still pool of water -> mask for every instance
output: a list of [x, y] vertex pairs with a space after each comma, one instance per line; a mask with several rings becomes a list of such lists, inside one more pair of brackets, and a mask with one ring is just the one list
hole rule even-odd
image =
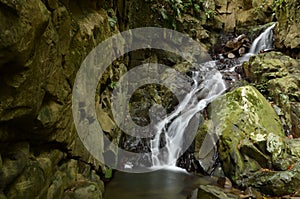
[[116, 172], [114, 178], [106, 186], [104, 195], [104, 199], [185, 199], [201, 184], [212, 184], [212, 180], [208, 177], [203, 177], [192, 175], [182, 171], [166, 170], [158, 170], [153, 172], [143, 173], [132, 173]]

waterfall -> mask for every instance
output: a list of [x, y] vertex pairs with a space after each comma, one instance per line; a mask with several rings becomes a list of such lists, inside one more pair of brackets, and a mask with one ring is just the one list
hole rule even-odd
[[[174, 111], [156, 125], [157, 132], [153, 139], [150, 141], [153, 167], [160, 167], [175, 166], [177, 158], [183, 153], [183, 148], [185, 137], [188, 134], [189, 128], [198, 128], [198, 124], [193, 123], [193, 118], [212, 101], [226, 90], [225, 82], [222, 78], [222, 74], [217, 70], [212, 68], [215, 66], [215, 62], [212, 61], [202, 64], [201, 70], [193, 72], [192, 78], [194, 83], [190, 92], [186, 95], [184, 99], [177, 107], [175, 111]], [[164, 139], [165, 146], [163, 150], [160, 149], [161, 139]], [[192, 129], [196, 132], [198, 129]]]
[[249, 51], [249, 53], [256, 54], [258, 54], [260, 51], [265, 50], [271, 49], [273, 44], [273, 30], [276, 24], [274, 23], [273, 25], [269, 27], [255, 39]]
[[[190, 92], [186, 95], [184, 99], [177, 107], [175, 111], [156, 124], [157, 132], [153, 139], [150, 141], [151, 155], [152, 163], [153, 167], [158, 167], [175, 166], [177, 158], [183, 153], [183, 145], [189, 130], [194, 125], [196, 129], [198, 125], [193, 123], [193, 118], [197, 117], [197, 113], [205, 109], [207, 105], [226, 90], [226, 86], [221, 73], [216, 69], [214, 60], [201, 65], [198, 71], [193, 72], [192, 78], [194, 83]], [[248, 53], [239, 60], [242, 61], [248, 61], [251, 55], [257, 54], [263, 50], [271, 49], [273, 44], [273, 31], [275, 24], [269, 27], [255, 39]], [[210, 136], [206, 136], [205, 141], [210, 143], [210, 147], [215, 145], [211, 141]], [[160, 146], [163, 138], [164, 146]], [[206, 151], [201, 148], [203, 154]]]
[[273, 30], [276, 24], [275, 22], [274, 24], [269, 27], [256, 38], [253, 42], [250, 48], [249, 52], [242, 57], [240, 58], [240, 62], [248, 61], [251, 56], [259, 53], [264, 50], [268, 50], [273, 48], [273, 39], [274, 33], [273, 35]]
[[[177, 106], [174, 111], [168, 114], [164, 114], [154, 125], [155, 134], [150, 138], [148, 147], [150, 148], [150, 157], [147, 156], [147, 160], [152, 161], [149, 166], [154, 169], [165, 168], [172, 169], [176, 168], [177, 159], [185, 152], [194, 139], [195, 135], [191, 135], [191, 131], [196, 133], [199, 125], [199, 118], [201, 111], [205, 109], [209, 103], [225, 92], [226, 88], [226, 84], [222, 74], [223, 72], [234, 72], [234, 67], [228, 70], [219, 71], [215, 61], [210, 61], [197, 66], [197, 70], [192, 72], [191, 78], [193, 83], [190, 90], [180, 102]], [[276, 25], [274, 24], [269, 27], [255, 39], [249, 52], [244, 56], [240, 58], [240, 61], [248, 61], [251, 55], [256, 54], [263, 50], [271, 49], [273, 44], [273, 29]], [[216, 145], [216, 138], [212, 135], [207, 135], [204, 139], [203, 144], [199, 152], [199, 157], [205, 157]], [[130, 162], [130, 160], [125, 163], [126, 168], [131, 169], [135, 164]], [[199, 160], [199, 163], [203, 168], [208, 167], [205, 161]]]

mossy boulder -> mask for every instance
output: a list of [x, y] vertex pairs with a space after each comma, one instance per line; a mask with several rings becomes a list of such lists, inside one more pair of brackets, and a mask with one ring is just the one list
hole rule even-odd
[[219, 137], [219, 155], [222, 162], [225, 174], [231, 178], [236, 184], [240, 185], [243, 178], [253, 172], [258, 170], [263, 167], [271, 167], [271, 160], [269, 156], [265, 155], [266, 149], [265, 147], [268, 134], [272, 133], [281, 137], [284, 137], [284, 133], [280, 123], [280, 120], [271, 106], [258, 90], [251, 86], [243, 86], [215, 100], [211, 106], [212, 111], [211, 115], [216, 133]]
[[245, 75], [247, 80], [249, 80], [254, 83], [259, 84], [263, 84], [268, 82], [269, 80], [288, 76], [289, 72], [287, 68], [287, 66], [293, 66], [297, 64], [297, 62], [291, 58], [287, 56], [284, 56], [282, 53], [278, 52], [272, 52], [268, 53], [265, 53], [257, 55], [258, 56], [251, 57], [249, 63], [248, 62], [244, 62], [243, 67], [245, 71]]
[[290, 194], [299, 191], [300, 187], [300, 163], [299, 159], [300, 155], [300, 141], [298, 140], [283, 138], [273, 135], [269, 135], [267, 142], [267, 146], [268, 152], [271, 152], [272, 156], [273, 168], [272, 170], [262, 169], [250, 176], [248, 181], [243, 185], [253, 187], [261, 191], [266, 194], [270, 195], [281, 196]]
[[[254, 187], [264, 193], [278, 196], [279, 195], [289, 194], [295, 191], [299, 188], [299, 172], [298, 168], [300, 151], [298, 146], [299, 140], [291, 140], [286, 137], [279, 118], [270, 104], [260, 92], [252, 86], [244, 86], [226, 94], [213, 102], [211, 106], [211, 118], [214, 124], [214, 129], [219, 138], [218, 150], [225, 175], [229, 177], [235, 184], [241, 187]], [[288, 184], [280, 187], [278, 183], [283, 181]], [[271, 183], [274, 179], [278, 184]]]

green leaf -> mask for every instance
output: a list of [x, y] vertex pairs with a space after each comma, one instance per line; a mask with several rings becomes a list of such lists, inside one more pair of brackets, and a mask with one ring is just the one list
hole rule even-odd
[[168, 17], [166, 13], [166, 11], [163, 7], [160, 11], [160, 12], [162, 16], [164, 20], [165, 18], [165, 20], [169, 18]]
[[195, 11], [196, 10], [200, 10], [200, 6], [198, 4], [194, 4]]
[[112, 168], [106, 167], [105, 176], [103, 176], [107, 179], [113, 178], [112, 177]]

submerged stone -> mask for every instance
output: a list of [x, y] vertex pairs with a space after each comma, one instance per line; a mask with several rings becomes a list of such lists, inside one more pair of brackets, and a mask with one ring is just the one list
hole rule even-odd
[[197, 199], [207, 198], [214, 199], [221, 199], [225, 198], [232, 199], [237, 199], [240, 197], [237, 194], [231, 193], [228, 191], [226, 191], [222, 188], [217, 186], [211, 185], [200, 185], [197, 196]]

